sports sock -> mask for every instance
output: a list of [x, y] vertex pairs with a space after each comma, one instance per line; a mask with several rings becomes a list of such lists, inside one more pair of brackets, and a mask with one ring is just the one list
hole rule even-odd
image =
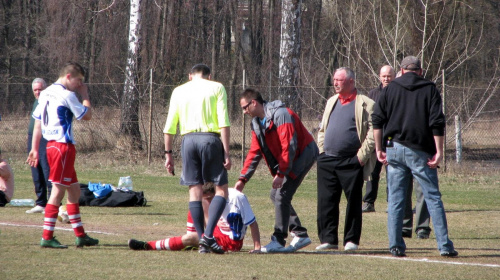
[[205, 232], [205, 236], [209, 238], [213, 238], [213, 232], [217, 223], [219, 220], [225, 208], [226, 204], [226, 199], [222, 196], [217, 196], [216, 194], [212, 200], [209, 207], [208, 214], [208, 219], [207, 226]]
[[175, 236], [177, 237], [173, 237], [161, 240], [151, 241], [147, 242], [147, 249], [150, 250], [166, 250], [179, 251], [183, 249], [184, 247], [181, 236]]
[[190, 201], [189, 204], [189, 210], [191, 214], [192, 220], [193, 218], [193, 223], [196, 229], [199, 239], [200, 239], [204, 232], [204, 215], [203, 211], [202, 202], [200, 201]]
[[85, 236], [85, 232], [81, 221], [81, 218], [78, 204], [67, 204], [66, 206], [69, 218], [75, 234], [78, 237], [83, 237]]
[[44, 221], [43, 232], [42, 236], [44, 240], [49, 240], [53, 238], [54, 228], [57, 220], [58, 210], [58, 206], [56, 206], [52, 204], [46, 204], [45, 210]]

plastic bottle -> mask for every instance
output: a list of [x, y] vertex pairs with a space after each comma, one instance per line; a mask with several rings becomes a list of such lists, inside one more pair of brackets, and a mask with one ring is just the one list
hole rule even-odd
[[393, 147], [393, 142], [392, 137], [388, 137], [387, 141], [386, 142], [386, 147]]
[[12, 206], [16, 206], [33, 207], [35, 203], [36, 202], [32, 199], [13, 199], [10, 201], [10, 205]]
[[129, 176], [125, 177], [120, 177], [118, 185], [118, 188], [122, 189], [124, 188], [129, 190], [133, 190], [133, 186], [131, 177]]

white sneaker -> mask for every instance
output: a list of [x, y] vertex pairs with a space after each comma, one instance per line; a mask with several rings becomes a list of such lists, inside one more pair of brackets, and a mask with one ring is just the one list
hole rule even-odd
[[265, 253], [284, 252], [286, 251], [286, 248], [278, 242], [275, 236], [271, 236], [271, 242], [265, 246], [264, 245], [261, 249], [261, 252]]
[[301, 237], [295, 236], [291, 242], [290, 245], [292, 247], [296, 250], [299, 250], [311, 244], [311, 241], [309, 237]]
[[320, 245], [315, 248], [317, 250], [336, 250], [338, 249], [338, 245], [336, 245], [328, 243], [324, 243]]
[[344, 250], [347, 251], [354, 251], [358, 249], [358, 245], [351, 242], [347, 242], [344, 247]]
[[44, 207], [37, 205], [31, 209], [26, 211], [26, 213], [30, 214], [35, 213], [44, 213], [44, 211], [45, 207]]

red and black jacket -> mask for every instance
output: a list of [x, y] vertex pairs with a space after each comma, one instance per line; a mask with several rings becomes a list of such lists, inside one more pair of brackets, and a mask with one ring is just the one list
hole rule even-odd
[[[281, 177], [288, 176], [293, 179], [300, 174], [302, 170], [295, 170], [294, 163], [299, 160], [302, 153], [308, 145], [316, 145], [312, 136], [304, 126], [295, 112], [288, 108], [280, 101], [276, 101], [264, 103], [265, 121], [263, 125], [258, 117], [253, 118], [251, 123], [252, 137], [250, 149], [246, 157], [243, 168], [240, 175], [240, 180], [245, 182], [249, 180], [255, 171], [263, 156], [273, 177], [277, 174]], [[303, 166], [301, 163], [296, 166]]]

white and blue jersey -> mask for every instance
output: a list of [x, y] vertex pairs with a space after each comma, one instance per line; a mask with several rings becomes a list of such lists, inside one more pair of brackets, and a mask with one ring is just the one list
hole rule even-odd
[[38, 102], [39, 102], [32, 115], [33, 118], [41, 121], [42, 136], [48, 141], [54, 141], [62, 143], [75, 143], [73, 136], [72, 127], [73, 117], [79, 120], [85, 115], [88, 109], [78, 99], [75, 93], [66, 89], [62, 84], [54, 83], [41, 92]]
[[229, 236], [233, 240], [243, 240], [247, 230], [247, 226], [251, 224], [256, 220], [255, 216], [246, 196], [244, 194], [233, 188], [228, 188], [228, 201], [220, 220], [219, 219], [218, 226], [222, 233]]

